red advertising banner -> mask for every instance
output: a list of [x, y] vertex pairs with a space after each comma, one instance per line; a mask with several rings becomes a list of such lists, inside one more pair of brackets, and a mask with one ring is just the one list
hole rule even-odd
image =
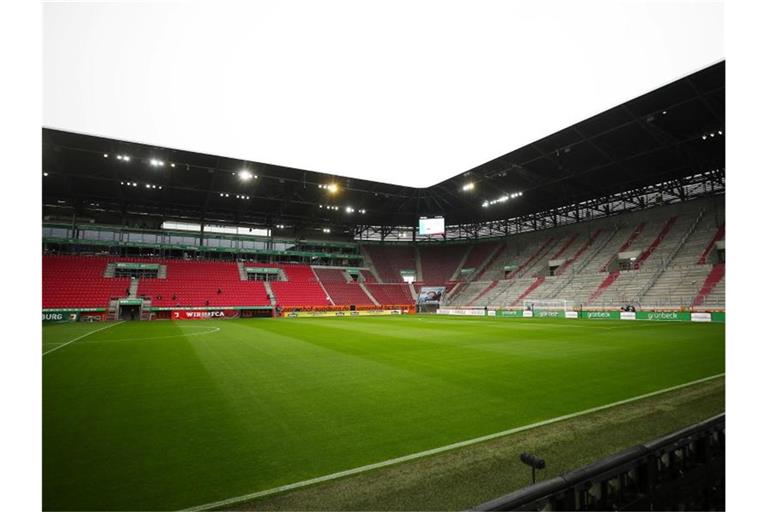
[[195, 320], [218, 319], [227, 319], [239, 317], [239, 310], [173, 310], [171, 316], [171, 320]]

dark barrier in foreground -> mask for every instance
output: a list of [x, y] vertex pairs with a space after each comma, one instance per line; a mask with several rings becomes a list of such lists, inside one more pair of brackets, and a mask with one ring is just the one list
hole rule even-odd
[[714, 418], [645, 444], [633, 447], [581, 468], [519, 490], [476, 507], [478, 511], [549, 510], [725, 510], [725, 414]]

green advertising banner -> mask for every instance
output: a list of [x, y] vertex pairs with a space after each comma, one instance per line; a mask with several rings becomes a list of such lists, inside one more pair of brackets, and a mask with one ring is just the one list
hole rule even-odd
[[688, 312], [652, 312], [640, 311], [636, 313], [636, 319], [639, 320], [664, 321], [691, 321], [691, 314]]
[[138, 263], [133, 263], [119, 262], [115, 264], [115, 268], [123, 269], [140, 270], [159, 270], [160, 264]]
[[496, 312], [496, 316], [499, 317], [523, 317], [522, 310], [515, 310], [507, 311], [497, 310]]
[[565, 318], [565, 311], [548, 311], [534, 310], [534, 317], [541, 318]]
[[603, 319], [620, 320], [620, 311], [581, 311], [581, 318], [590, 319]]
[[712, 312], [711, 315], [711, 321], [714, 322], [719, 322], [724, 323], [725, 321], [725, 312]]
[[42, 322], [63, 322], [68, 321], [74, 322], [78, 321], [79, 316], [79, 312], [65, 311], [49, 311], [51, 310], [42, 312]]
[[246, 273], [256, 273], [275, 274], [279, 274], [281, 269], [273, 267], [245, 267]]

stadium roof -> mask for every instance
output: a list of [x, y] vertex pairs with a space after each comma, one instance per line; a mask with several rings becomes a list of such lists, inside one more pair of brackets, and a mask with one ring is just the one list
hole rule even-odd
[[44, 127], [316, 171], [385, 183], [425, 188], [723, 59], [723, 6], [720, 2], [513, 1], [406, 1], [294, 0], [287, 2], [45, 3], [44, 8]]
[[[168, 219], [186, 219], [259, 226], [290, 225], [298, 229], [323, 225], [414, 225], [419, 216], [443, 215], [449, 224], [509, 218], [725, 167], [725, 62], [721, 62], [686, 77], [427, 188], [412, 188], [229, 158], [45, 129], [43, 135], [43, 196], [46, 212], [55, 214], [58, 208], [74, 208], [86, 216], [119, 218], [126, 215], [145, 215]], [[241, 170], [256, 177], [240, 176]]]

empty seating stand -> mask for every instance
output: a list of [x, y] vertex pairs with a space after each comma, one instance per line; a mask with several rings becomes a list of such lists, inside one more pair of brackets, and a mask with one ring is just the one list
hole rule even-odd
[[403, 283], [401, 272], [403, 270], [417, 271], [417, 267], [414, 247], [410, 245], [406, 246], [396, 246], [370, 245], [365, 247], [379, 276], [384, 283]]
[[111, 297], [127, 297], [131, 279], [127, 278], [108, 278], [104, 277], [106, 266], [110, 260], [104, 257], [76, 256], [43, 256], [43, 267], [42, 296], [43, 308], [106, 308]]
[[446, 284], [457, 270], [457, 268], [467, 251], [466, 244], [458, 245], [454, 244], [450, 245], [441, 244], [437, 246], [429, 246], [421, 247], [419, 251], [421, 261], [422, 275], [422, 280], [425, 286], [440, 286]]
[[366, 283], [366, 287], [375, 298], [380, 305], [395, 305], [414, 304], [415, 302], [411, 293], [408, 285], [403, 283], [402, 284], [394, 283], [388, 284]]
[[343, 305], [375, 305], [356, 281], [347, 281], [347, 276], [343, 269], [314, 267], [314, 271], [334, 304], [338, 306]]
[[275, 295], [277, 306], [282, 307], [321, 306], [331, 305], [331, 302], [321, 287], [312, 269], [309, 265], [292, 264], [280, 265], [288, 281], [272, 281], [270, 285]]
[[236, 263], [231, 262], [188, 261], [180, 260], [165, 260], [160, 262], [167, 267], [167, 277], [163, 279], [139, 279], [138, 295], [150, 298], [154, 307], [217, 307], [250, 306], [270, 306], [270, 301], [262, 281], [242, 281]]

